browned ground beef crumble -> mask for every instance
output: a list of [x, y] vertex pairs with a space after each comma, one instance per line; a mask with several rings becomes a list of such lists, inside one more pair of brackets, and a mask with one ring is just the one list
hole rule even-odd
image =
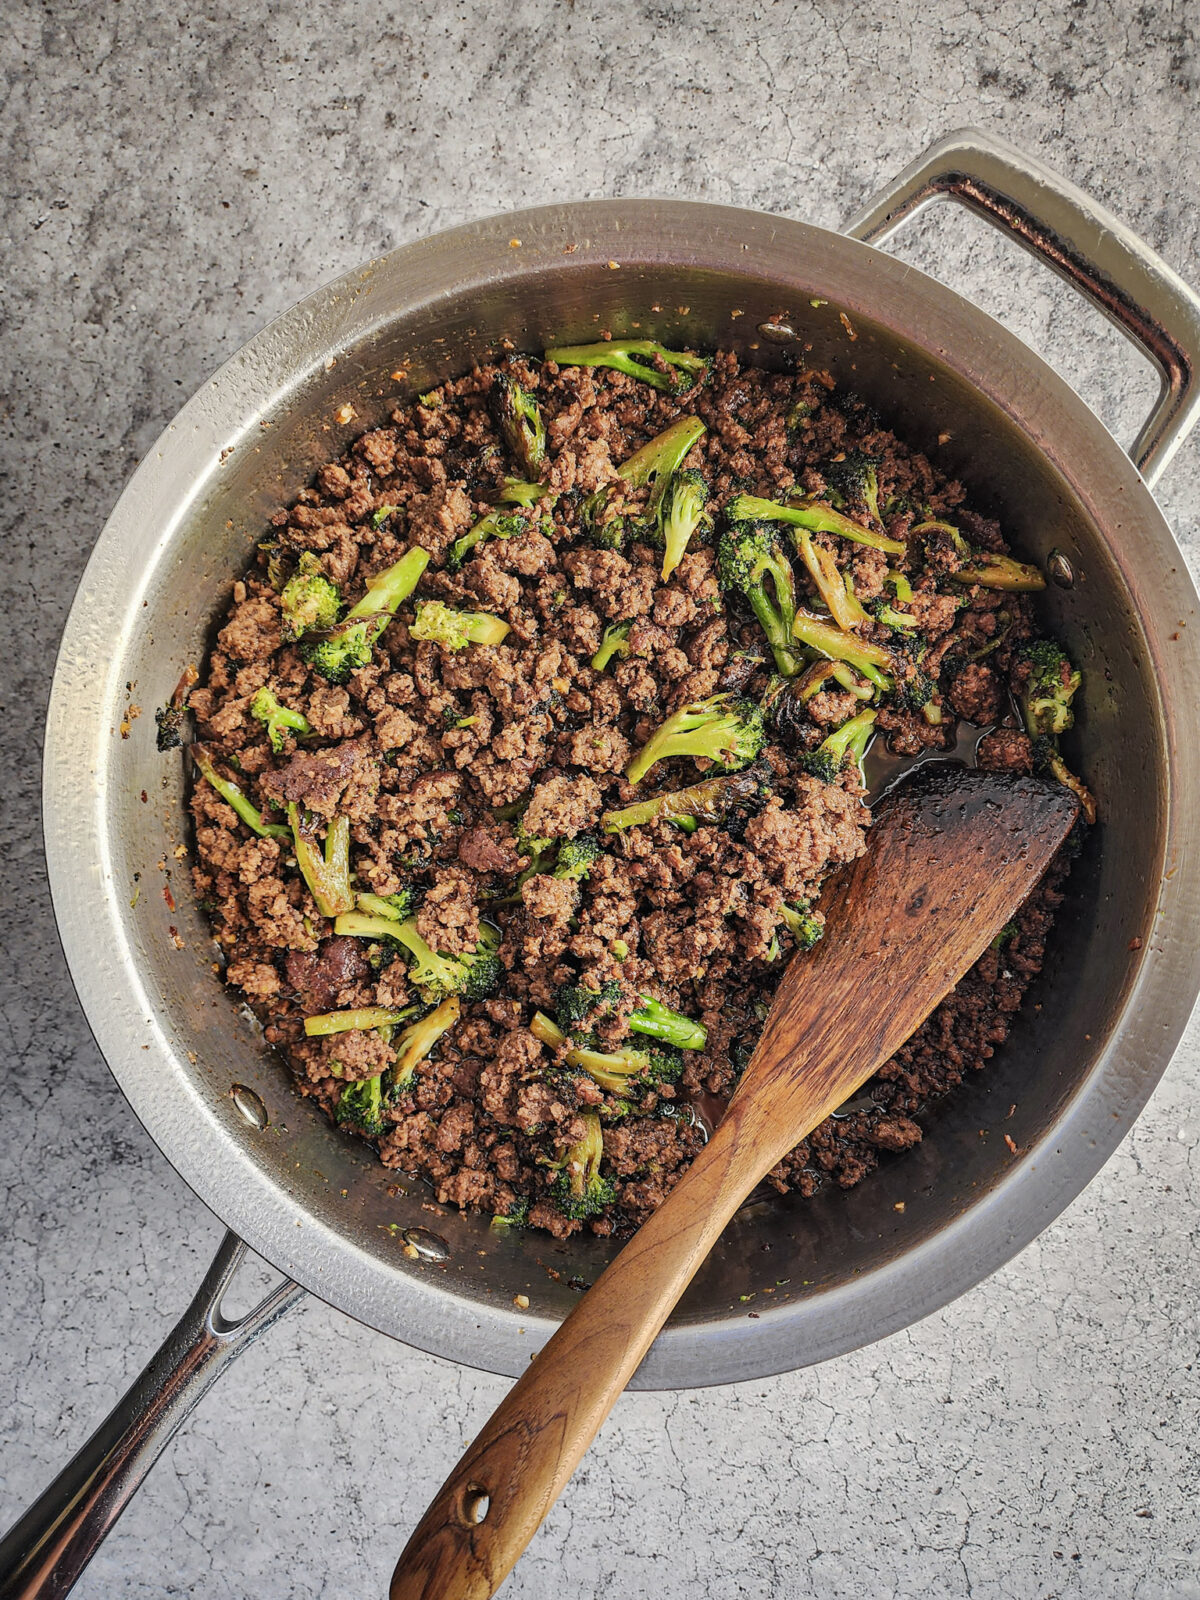
[[[809, 701], [807, 718], [767, 745], [774, 797], [738, 831], [705, 824], [689, 835], [662, 821], [614, 837], [582, 883], [534, 874], [512, 904], [496, 904], [526, 864], [513, 822], [492, 813], [527, 799], [526, 832], [566, 838], [597, 832], [601, 811], [698, 780], [703, 762], [666, 760], [635, 788], [622, 771], [664, 716], [721, 688], [764, 689], [763, 636], [752, 616], [721, 596], [712, 544], [695, 546], [664, 584], [660, 552], [633, 541], [621, 551], [594, 548], [579, 532], [580, 497], [614, 480], [616, 466], [681, 414], [696, 413], [709, 429], [687, 460], [707, 474], [717, 515], [734, 492], [822, 491], [822, 464], [855, 447], [880, 457], [881, 503], [917, 505], [885, 516], [889, 536], [904, 539], [916, 521], [950, 515], [978, 549], [1006, 550], [999, 527], [962, 507], [963, 494], [818, 372], [764, 373], [719, 353], [703, 386], [678, 401], [631, 377], [514, 358], [502, 366], [535, 395], [547, 423], [546, 495], [518, 536], [480, 544], [458, 573], [446, 569], [446, 550], [493, 504], [510, 462], [487, 405], [494, 367], [445, 384], [430, 403], [406, 403], [333, 462], [273, 522], [270, 540], [240, 583], [191, 702], [199, 733], [226, 772], [277, 822], [291, 800], [322, 820], [348, 816], [356, 888], [388, 896], [415, 882], [425, 889], [418, 931], [441, 952], [472, 952], [483, 912], [502, 929], [503, 986], [494, 998], [469, 1005], [387, 1116], [380, 1160], [428, 1177], [439, 1201], [504, 1214], [527, 1198], [531, 1222], [562, 1237], [578, 1228], [549, 1199], [551, 1157], [582, 1134], [587, 1107], [604, 1116], [604, 1170], [616, 1185], [616, 1206], [587, 1224], [602, 1234], [634, 1224], [663, 1200], [705, 1137], [695, 1104], [710, 1112], [732, 1092], [791, 947], [779, 906], [813, 897], [828, 870], [859, 855], [869, 815], [852, 765], [832, 784], [804, 775], [794, 760], [859, 707], [836, 686]], [[208, 783], [194, 786], [195, 892], [210, 914], [230, 985], [243, 991], [306, 1094], [332, 1111], [346, 1083], [379, 1074], [394, 1052], [378, 1031], [306, 1038], [304, 1016], [343, 1008], [413, 1003], [404, 959], [374, 965], [366, 942], [336, 935], [300, 876], [290, 840], [255, 837]], [[1007, 943], [987, 954], [853, 1106], [818, 1129], [770, 1175], [775, 1188], [811, 1194], [826, 1177], [850, 1187], [892, 1152], [921, 1140], [920, 1109], [987, 1062], [1040, 966], [1066, 868], [1058, 863], [1019, 915]], [[888, 562], [908, 573], [944, 715], [941, 725], [885, 702], [876, 727], [898, 755], [953, 747], [957, 717], [996, 727], [980, 745], [981, 766], [1029, 771], [1032, 750], [1010, 702], [1017, 647], [1034, 632], [1029, 598], [953, 582], [960, 556], [936, 530], [916, 538], [903, 559], [821, 533], [864, 602], [881, 595]], [[413, 543], [431, 555], [417, 596], [498, 614], [511, 628], [503, 644], [452, 651], [410, 638], [411, 600], [383, 632], [370, 663], [337, 687], [322, 680], [283, 637], [277, 583], [309, 551], [350, 603]], [[560, 984], [614, 979], [706, 1023], [707, 1048], [686, 1054], [685, 1077], [625, 1116], [588, 1075], [565, 1073], [528, 1028], [535, 1007], [550, 1011]], [[315, 735], [274, 754], [249, 702], [262, 685], [309, 719]], [[630, 619], [629, 654], [598, 673], [588, 665], [607, 625]], [[599, 1028], [610, 1050], [628, 1033], [624, 1006]], [[797, 560], [797, 586], [811, 604], [815, 591]], [[887, 629], [872, 621], [863, 632], [886, 643]]]

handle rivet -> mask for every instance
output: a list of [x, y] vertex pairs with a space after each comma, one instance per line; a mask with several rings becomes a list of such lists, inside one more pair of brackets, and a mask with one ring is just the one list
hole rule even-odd
[[798, 337], [796, 331], [790, 324], [780, 321], [766, 321], [759, 324], [757, 330], [761, 337], [771, 343], [783, 344], [794, 342]]
[[452, 1253], [448, 1242], [440, 1236], [424, 1228], [415, 1227], [404, 1230], [402, 1236], [405, 1244], [421, 1258], [437, 1261], [444, 1261], [449, 1259]]
[[230, 1088], [229, 1095], [237, 1109], [245, 1120], [256, 1129], [262, 1130], [267, 1126], [269, 1118], [265, 1104], [256, 1091], [243, 1084], [235, 1083]]
[[1060, 550], [1056, 548], [1049, 553], [1046, 564], [1049, 575], [1058, 586], [1067, 589], [1074, 587], [1076, 579], [1074, 568], [1068, 557]]

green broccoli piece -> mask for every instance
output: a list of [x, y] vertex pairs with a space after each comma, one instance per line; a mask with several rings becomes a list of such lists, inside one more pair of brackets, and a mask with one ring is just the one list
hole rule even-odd
[[447, 571], [454, 572], [459, 570], [472, 550], [479, 544], [491, 538], [506, 540], [521, 533], [530, 524], [518, 513], [507, 513], [494, 506], [449, 548], [447, 559]]
[[765, 798], [770, 791], [758, 772], [743, 771], [706, 779], [680, 790], [661, 793], [641, 802], [602, 815], [602, 825], [606, 833], [617, 833], [629, 828], [646, 824], [658, 818], [685, 826], [689, 833], [701, 822], [721, 823], [740, 805], [758, 798]]
[[753, 701], [727, 693], [720, 693], [681, 707], [659, 727], [630, 763], [626, 775], [630, 783], [639, 783], [658, 761], [673, 757], [706, 758], [727, 772], [750, 765], [762, 751], [766, 738], [762, 713]]
[[387, 520], [398, 511], [400, 507], [390, 504], [384, 504], [373, 512], [370, 519], [371, 527], [377, 531]]
[[900, 611], [888, 601], [881, 600], [874, 603], [871, 608], [871, 613], [880, 624], [888, 628], [894, 637], [904, 637], [920, 627], [918, 620], [910, 615]]
[[305, 639], [300, 646], [302, 656], [322, 676], [332, 683], [343, 683], [354, 671], [370, 663], [374, 645], [399, 606], [415, 589], [429, 560], [428, 552], [419, 546], [413, 546], [396, 562], [371, 579], [365, 594], [350, 610], [342, 621], [318, 639]]
[[859, 767], [872, 736], [876, 713], [872, 710], [863, 710], [827, 737], [818, 748], [799, 757], [798, 763], [803, 771], [828, 783], [835, 782], [848, 757]]
[[706, 510], [709, 493], [708, 483], [697, 469], [683, 469], [675, 472], [661, 504], [661, 526], [663, 541], [662, 578], [668, 579], [684, 558], [691, 540], [709, 519]]
[[874, 521], [882, 526], [878, 497], [879, 491], [877, 471], [880, 459], [857, 450], [848, 452], [841, 458], [827, 463], [824, 469], [825, 480], [839, 498], [841, 504], [867, 513]]
[[458, 611], [439, 601], [417, 602], [415, 619], [409, 630], [414, 639], [432, 641], [450, 651], [457, 651], [472, 643], [496, 645], [502, 642], [510, 630], [509, 625], [500, 618], [487, 612]]
[[1022, 653], [1022, 661], [1028, 665], [1025, 680], [1018, 694], [1018, 701], [1026, 729], [1033, 741], [1033, 763], [1036, 771], [1048, 772], [1078, 796], [1086, 822], [1091, 826], [1097, 815], [1094, 798], [1082, 781], [1070, 771], [1058, 747], [1058, 737], [1074, 725], [1072, 701], [1082, 682], [1082, 677], [1060, 646], [1051, 640], [1041, 639], [1029, 643]]
[[350, 1009], [307, 1017], [304, 1021], [305, 1036], [314, 1037], [330, 1036], [349, 1031], [366, 1031], [388, 1029], [392, 1028], [413, 1015], [418, 1008], [413, 1006], [397, 1009], [376, 1006]]
[[603, 1135], [599, 1117], [594, 1112], [585, 1114], [586, 1132], [580, 1141], [567, 1147], [554, 1164], [558, 1174], [550, 1188], [551, 1197], [564, 1215], [573, 1220], [582, 1221], [601, 1212], [614, 1203], [615, 1183], [599, 1174], [604, 1152]]
[[617, 980], [607, 980], [598, 990], [579, 984], [561, 986], [555, 995], [555, 1012], [561, 1026], [570, 1033], [575, 1033], [590, 1026], [596, 1017], [608, 1014], [620, 1002], [622, 990]]
[[[663, 1042], [678, 1049], [700, 1050], [705, 1047], [707, 1035], [704, 1025], [645, 995], [638, 995], [638, 1008], [629, 1013], [628, 1022], [631, 1030]], [[622, 986], [615, 980], [609, 979], [598, 990], [582, 985], [567, 985], [559, 989], [555, 997], [555, 1010], [559, 1025], [571, 1035], [577, 1034], [594, 1024], [595, 1020], [608, 1014], [621, 1002]]]
[[527, 479], [536, 479], [544, 463], [546, 451], [546, 429], [535, 398], [508, 374], [497, 372], [494, 377], [489, 398], [493, 416], [506, 446], [521, 468]]
[[389, 916], [372, 915], [359, 911], [348, 911], [336, 917], [335, 933], [393, 943], [407, 950], [411, 964], [409, 978], [430, 1005], [455, 994], [470, 1002], [487, 998], [498, 988], [503, 966], [497, 954], [501, 936], [499, 930], [487, 923], [481, 924], [474, 952], [460, 955], [445, 955], [434, 952], [417, 931], [415, 917], [398, 922]]
[[589, 836], [582, 835], [572, 839], [566, 839], [560, 845], [552, 876], [559, 879], [576, 880], [586, 878], [602, 852], [602, 848], [598, 840]]
[[530, 1202], [528, 1196], [520, 1195], [515, 1198], [507, 1212], [492, 1216], [490, 1226], [493, 1230], [501, 1231], [511, 1228], [524, 1228], [529, 1226]]
[[831, 552], [816, 543], [807, 529], [794, 528], [792, 532], [795, 545], [817, 589], [819, 595], [837, 624], [844, 632], [850, 632], [861, 623], [868, 620], [868, 614], [854, 593], [850, 574], [839, 569], [835, 558]]
[[549, 498], [552, 504], [557, 499], [556, 495], [550, 497], [544, 485], [539, 482], [524, 481], [511, 477], [505, 477], [502, 487], [497, 497], [499, 503], [516, 504], [526, 508], [534, 507], [542, 498]]
[[629, 655], [629, 637], [632, 627], [632, 619], [606, 627], [599, 649], [591, 659], [591, 667], [598, 672], [604, 671], [614, 655], [623, 658]]
[[337, 917], [352, 910], [356, 900], [350, 882], [350, 826], [348, 818], [340, 816], [327, 822], [323, 853], [316, 840], [310, 816], [294, 802], [288, 802], [287, 815], [293, 838], [297, 864], [319, 910], [325, 917]]
[[396, 1059], [388, 1074], [394, 1094], [410, 1093], [415, 1081], [417, 1066], [428, 1056], [439, 1039], [459, 1020], [461, 1009], [460, 996], [454, 995], [445, 999], [431, 1011], [401, 1031], [395, 1041], [397, 1048]]
[[381, 896], [371, 893], [361, 893], [356, 896], [356, 909], [369, 915], [381, 916], [393, 921], [404, 921], [413, 916], [423, 900], [423, 890], [418, 886], [410, 885], [391, 895]]
[[192, 759], [201, 775], [233, 809], [242, 821], [261, 837], [290, 838], [291, 831], [287, 826], [265, 822], [261, 813], [251, 802], [237, 783], [231, 779], [222, 777], [216, 770], [212, 754], [207, 746], [199, 743], [194, 743], [189, 747]]
[[907, 548], [905, 544], [868, 529], [852, 519], [811, 497], [798, 497], [792, 503], [782, 504], [747, 494], [740, 494], [727, 506], [726, 513], [729, 522], [754, 521], [779, 521], [814, 532], [829, 532], [867, 546], [903, 556]]
[[189, 713], [186, 694], [181, 698], [175, 699], [155, 711], [156, 733], [156, 747], [159, 752], [163, 753], [181, 746], [185, 743], [186, 719]]
[[969, 562], [950, 575], [954, 581], [965, 584], [976, 584], [986, 588], [1015, 592], [1036, 592], [1046, 589], [1046, 578], [1037, 566], [1019, 561], [1011, 557], [990, 552], [972, 552]]
[[311, 736], [314, 730], [303, 714], [282, 705], [268, 687], [262, 686], [252, 699], [250, 709], [252, 715], [266, 725], [269, 741], [274, 752], [279, 753], [284, 749], [285, 730], [290, 730], [300, 737]]
[[783, 920], [792, 936], [797, 951], [807, 951], [814, 947], [824, 935], [824, 917], [811, 911], [807, 902], [802, 902], [795, 907], [784, 903], [780, 909]]
[[573, 366], [610, 368], [642, 380], [658, 390], [677, 396], [698, 386], [711, 366], [708, 359], [691, 353], [670, 351], [652, 340], [621, 339], [604, 341], [588, 345], [554, 347], [544, 351], [545, 358], [562, 366]]
[[832, 660], [847, 662], [884, 693], [892, 689], [892, 680], [883, 669], [891, 669], [894, 665], [891, 655], [882, 647], [863, 640], [801, 610], [797, 614], [793, 626], [793, 635], [801, 643]]
[[681, 417], [628, 458], [617, 469], [619, 478], [634, 489], [650, 485], [651, 491], [640, 525], [657, 540], [663, 538], [663, 520], [669, 489], [686, 456], [706, 431], [706, 425], [696, 416]]
[[384, 1073], [344, 1085], [334, 1111], [336, 1122], [371, 1139], [381, 1137], [386, 1131], [388, 1125], [384, 1119], [385, 1099]]
[[284, 586], [280, 598], [282, 618], [281, 634], [285, 642], [293, 641], [312, 630], [330, 628], [336, 624], [341, 608], [341, 598], [338, 590], [325, 575], [318, 559], [313, 553], [306, 551], [301, 554], [296, 571]]
[[717, 566], [719, 580], [725, 592], [740, 594], [748, 602], [764, 631], [781, 675], [788, 678], [796, 673], [799, 664], [793, 641], [793, 628], [797, 611], [794, 575], [790, 562], [773, 530], [767, 524], [739, 523], [729, 527], [722, 536], [718, 547]]
[[634, 1100], [642, 1091], [678, 1082], [683, 1070], [683, 1059], [675, 1048], [655, 1042], [645, 1047], [623, 1046], [614, 1051], [602, 1051], [593, 1035], [568, 1036], [554, 1020], [539, 1011], [535, 1013], [530, 1025], [531, 1031], [539, 1041], [553, 1048], [566, 1047], [566, 1064], [587, 1072], [602, 1089]]

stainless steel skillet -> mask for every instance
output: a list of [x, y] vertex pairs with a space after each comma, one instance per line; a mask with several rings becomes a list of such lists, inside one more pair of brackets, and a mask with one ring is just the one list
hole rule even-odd
[[[1054, 1218], [1115, 1149], [1165, 1068], [1196, 996], [1200, 758], [1190, 731], [1200, 696], [1195, 593], [1148, 487], [1196, 417], [1200, 302], [1144, 245], [1079, 191], [987, 137], [966, 133], [939, 143], [841, 235], [759, 213], [677, 202], [582, 202], [488, 220], [403, 248], [315, 293], [245, 346], [182, 410], [134, 476], [99, 539], [66, 628], [51, 699], [45, 770], [45, 832], [56, 911], [74, 981], [102, 1051], [140, 1118], [174, 1166], [232, 1229], [293, 1280], [235, 1325], [221, 1321], [219, 1299], [242, 1247], [232, 1235], [184, 1322], [80, 1457], [0, 1546], [0, 1595], [64, 1594], [171, 1433], [221, 1367], [305, 1287], [393, 1336], [454, 1359], [515, 1375], [607, 1257], [603, 1241], [575, 1243], [558, 1258], [542, 1239], [496, 1240], [479, 1218], [433, 1213], [419, 1184], [405, 1191], [288, 1090], [281, 1070], [222, 991], [175, 852], [182, 841], [181, 771], [155, 753], [148, 717], [118, 732], [128, 702], [161, 703], [203, 642], [268, 514], [346, 439], [386, 414], [395, 397], [455, 373], [506, 340], [531, 351], [605, 327], [698, 344], [732, 344], [765, 362], [799, 348], [873, 402], [891, 425], [965, 478], [976, 501], [996, 510], [1017, 542], [1073, 580], [1048, 596], [1055, 623], [1088, 670], [1078, 748], [1104, 812], [1037, 999], [990, 1070], [940, 1109], [924, 1145], [897, 1165], [885, 1201], [877, 1186], [740, 1214], [635, 1378], [640, 1387], [682, 1387], [764, 1376], [849, 1350], [918, 1319], [994, 1270]], [[937, 197], [958, 199], [1018, 238], [1094, 299], [1160, 366], [1163, 395], [1134, 448], [1141, 474], [1088, 409], [1031, 351], [954, 293], [869, 245]], [[977, 1136], [991, 1100], [1020, 1106], [1011, 1128], [1023, 1155]], [[750, 1322], [738, 1297], [782, 1277], [797, 1285]], [[179, 873], [173, 912], [159, 891], [170, 871]]]

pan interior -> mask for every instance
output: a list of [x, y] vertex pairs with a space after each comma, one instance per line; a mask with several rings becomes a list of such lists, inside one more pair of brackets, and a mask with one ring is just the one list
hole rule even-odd
[[[1009, 373], [1026, 427], [941, 355], [862, 307], [913, 293], [898, 265], [834, 236], [741, 213], [697, 249], [694, 221], [662, 228], [653, 259], [638, 259], [610, 224], [589, 233], [583, 207], [521, 219], [519, 248], [506, 245], [512, 222], [460, 232], [452, 256], [438, 239], [399, 253], [313, 298], [249, 345], [181, 414], [128, 489], [88, 571], [65, 642], [51, 712], [52, 764], [77, 740], [90, 769], [71, 824], [60, 800], [65, 777], [47, 770], [56, 897], [74, 973], [102, 1047], [140, 1116], [194, 1188], [267, 1256], [361, 1318], [441, 1353], [514, 1373], [613, 1254], [612, 1241], [496, 1232], [482, 1219], [436, 1206], [427, 1185], [379, 1167], [369, 1150], [291, 1092], [285, 1070], [219, 980], [205, 924], [190, 895], [182, 759], [156, 753], [152, 708], [165, 702], [188, 662], [197, 663], [268, 518], [357, 433], [387, 419], [394, 404], [497, 351], [631, 333], [700, 346], [727, 345], [763, 365], [798, 359], [825, 368], [877, 408], [885, 424], [966, 481], [974, 506], [1000, 516], [1014, 545], [1040, 562], [1057, 548], [1076, 570], [1075, 587], [1048, 589], [1044, 609], [1086, 673], [1072, 756], [1096, 791], [1103, 816], [1074, 872], [1051, 958], [1006, 1044], [986, 1070], [931, 1113], [925, 1142], [851, 1190], [757, 1203], [740, 1212], [687, 1294], [640, 1380], [684, 1384], [748, 1377], [847, 1349], [918, 1315], [997, 1264], [995, 1245], [868, 1316], [818, 1318], [947, 1233], [1012, 1175], [1007, 1135], [1023, 1150], [1052, 1145], [1060, 1117], [1099, 1063], [1137, 977], [1141, 955], [1130, 944], [1154, 919], [1166, 836], [1164, 717], [1134, 596], [1091, 511], [1043, 447], [1053, 421], [1055, 380], [1028, 355]], [[945, 327], [957, 316], [1001, 376], [1019, 345], [933, 284], [928, 287]], [[100, 860], [78, 886], [65, 881], [73, 842]], [[832, 274], [829, 252], [842, 250], [855, 271]], [[209, 1174], [242, 1172], [236, 1196]], [[1143, 534], [1135, 517], [1120, 532], [1131, 542]], [[1094, 450], [1116, 450], [1097, 425]], [[1154, 1078], [1129, 1085], [1132, 1106]], [[823, 246], [798, 255], [796, 239]]]

